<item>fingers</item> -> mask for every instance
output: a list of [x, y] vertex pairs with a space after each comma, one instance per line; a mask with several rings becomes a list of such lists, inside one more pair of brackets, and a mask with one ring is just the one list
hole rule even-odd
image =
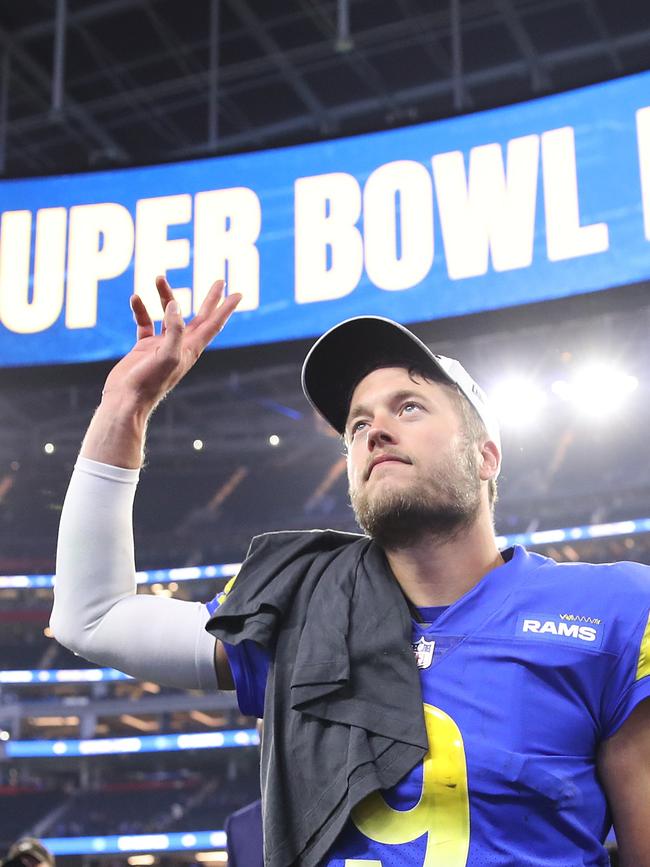
[[181, 312], [179, 303], [174, 298], [166, 304], [163, 322], [167, 331], [172, 331], [176, 334], [181, 334], [185, 328], [185, 324]]
[[155, 281], [161, 304], [163, 311], [165, 310], [168, 303], [174, 299], [173, 292], [167, 280], [164, 276], [158, 276]]
[[175, 367], [180, 362], [182, 354], [182, 349], [183, 333], [185, 329], [185, 324], [183, 319], [178, 301], [173, 298], [166, 303], [163, 322], [163, 331], [164, 339], [160, 348], [160, 358], [165, 360], [171, 367]]
[[192, 330], [197, 329], [202, 323], [208, 319], [218, 305], [222, 297], [225, 286], [225, 281], [221, 279], [214, 282], [203, 301], [198, 312], [190, 324]]
[[[241, 293], [234, 293], [223, 299], [225, 281], [221, 279], [214, 282], [203, 301], [198, 312], [192, 321], [186, 327], [178, 303], [165, 276], [158, 276], [155, 281], [163, 312], [162, 332], [165, 338], [163, 352], [170, 357], [180, 355], [184, 332], [187, 331], [187, 342], [197, 357], [211, 341], [223, 328], [242, 298]], [[138, 329], [137, 334], [138, 340], [155, 335], [155, 328], [143, 302], [137, 294], [131, 297], [131, 304]]]
[[136, 339], [140, 340], [147, 337], [153, 336], [155, 332], [154, 326], [150, 316], [141, 298], [137, 295], [132, 295], [130, 299], [130, 304], [136, 325]]
[[[225, 298], [222, 303], [199, 323], [188, 337], [193, 349], [200, 354], [203, 350], [223, 328], [243, 297], [240, 293], [234, 293]], [[192, 324], [196, 324], [196, 318]]]
[[[174, 299], [173, 291], [165, 276], [157, 276], [155, 281], [161, 306], [164, 312], [169, 302]], [[165, 322], [163, 318], [162, 328], [162, 332], [164, 335], [166, 328]]]

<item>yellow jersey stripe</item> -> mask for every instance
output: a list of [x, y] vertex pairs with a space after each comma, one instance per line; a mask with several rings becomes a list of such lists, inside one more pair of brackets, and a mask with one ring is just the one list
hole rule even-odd
[[233, 576], [226, 584], [223, 591], [224, 596], [227, 596], [231, 590], [233, 585], [239, 573], [237, 573], [237, 575]]
[[650, 615], [649, 615], [641, 642], [636, 676], [635, 680], [639, 680], [646, 676], [650, 675]]

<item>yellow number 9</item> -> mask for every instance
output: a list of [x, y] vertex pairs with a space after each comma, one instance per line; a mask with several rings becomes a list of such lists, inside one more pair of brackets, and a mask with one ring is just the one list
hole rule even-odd
[[[427, 841], [423, 867], [466, 867], [469, 846], [469, 805], [466, 760], [462, 737], [456, 722], [440, 709], [424, 703], [424, 710], [429, 749], [423, 763], [423, 782], [421, 795], [417, 804], [408, 810], [397, 810], [389, 806], [380, 793], [375, 792], [362, 801], [352, 812], [353, 822], [364, 835], [378, 843], [398, 845], [413, 841], [426, 833]], [[375, 865], [381, 866], [379, 861], [346, 860], [347, 867]]]

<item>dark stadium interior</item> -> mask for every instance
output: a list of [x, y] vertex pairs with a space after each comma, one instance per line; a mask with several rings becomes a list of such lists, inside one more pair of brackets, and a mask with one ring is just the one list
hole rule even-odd
[[[451, 4], [411, 0], [351, 0], [347, 24], [335, 0], [294, 0], [279, 4], [250, 0], [67, 0], [65, 61], [58, 104], [53, 105], [56, 21], [54, 0], [0, 3], [0, 178], [6, 179], [150, 164], [293, 145], [443, 118], [535, 98], [649, 69], [650, 3], [630, 0], [461, 0], [455, 20]], [[311, 340], [207, 352], [200, 364], [153, 416], [134, 518], [139, 570], [240, 562], [254, 533], [285, 528], [357, 528], [348, 502], [343, 445], [312, 412], [300, 390], [300, 363]], [[503, 430], [504, 464], [495, 527], [501, 535], [650, 518], [650, 397], [649, 286], [641, 283], [564, 300], [416, 325], [413, 330], [440, 353], [458, 358], [489, 392], [506, 374], [526, 372], [547, 391], [584, 362], [612, 359], [639, 382], [620, 413], [607, 420], [585, 420], [555, 396], [532, 428]], [[0, 738], [0, 842], [7, 844], [27, 830], [46, 837], [220, 829], [227, 814], [259, 796], [256, 747], [130, 755], [9, 759]], [[58, 519], [75, 457], [111, 363], [0, 369], [0, 576], [54, 572]], [[0, 684], [0, 732], [12, 740], [99, 738], [250, 728], [255, 721], [241, 716], [233, 697], [185, 692], [132, 681]], [[30, 669], [80, 669], [94, 666], [56, 644], [48, 630], [51, 589], [0, 589], [0, 667], [3, 672]], [[534, 545], [557, 560], [650, 562], [650, 533]], [[200, 580], [141, 587], [191, 600], [208, 600], [225, 582]], [[124, 865], [124, 857], [59, 857], [60, 865]], [[157, 865], [194, 863], [187, 853], [159, 857]]]
[[[646, 3], [625, 0], [464, 0], [454, 21], [447, 3], [428, 3], [423, 0], [352, 0], [347, 19], [338, 17], [336, 0], [296, 0], [278, 5], [255, 0], [225, 0], [218, 5], [218, 81], [210, 71], [210, 0], [182, 4], [169, 0], [67, 0], [64, 109], [50, 111], [55, 4], [47, 0], [3, 4], [0, 13], [0, 45], [10, 50], [11, 92], [8, 115], [7, 173], [11, 176], [44, 174], [130, 164], [140, 164], [276, 146], [398, 126], [518, 101], [646, 69], [650, 13]], [[209, 113], [211, 87], [219, 86], [218, 113]], [[461, 63], [453, 62], [456, 27], [461, 36]]]

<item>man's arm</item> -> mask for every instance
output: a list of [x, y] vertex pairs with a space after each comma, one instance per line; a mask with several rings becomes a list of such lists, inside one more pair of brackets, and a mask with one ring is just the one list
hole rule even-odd
[[598, 759], [598, 770], [613, 815], [614, 827], [618, 844], [621, 867], [650, 867], [650, 699], [645, 699], [634, 710], [613, 736], [601, 744]]
[[132, 505], [149, 417], [158, 403], [192, 367], [204, 349], [225, 324], [241, 297], [235, 294], [221, 302], [224, 281], [215, 282], [196, 317], [186, 327], [167, 281], [158, 277], [157, 287], [164, 311], [163, 332], [155, 336], [153, 323], [139, 296], [133, 296], [131, 303], [138, 331], [134, 348], [113, 368], [105, 384], [102, 401], [88, 429], [63, 509], [57, 556], [57, 574], [52, 625], [55, 636], [70, 649], [98, 663], [112, 665], [127, 672], [173, 686], [198, 687], [215, 686], [215, 670], [222, 690], [234, 688], [224, 647], [204, 632], [207, 610], [199, 604], [136, 594], [132, 528]]

